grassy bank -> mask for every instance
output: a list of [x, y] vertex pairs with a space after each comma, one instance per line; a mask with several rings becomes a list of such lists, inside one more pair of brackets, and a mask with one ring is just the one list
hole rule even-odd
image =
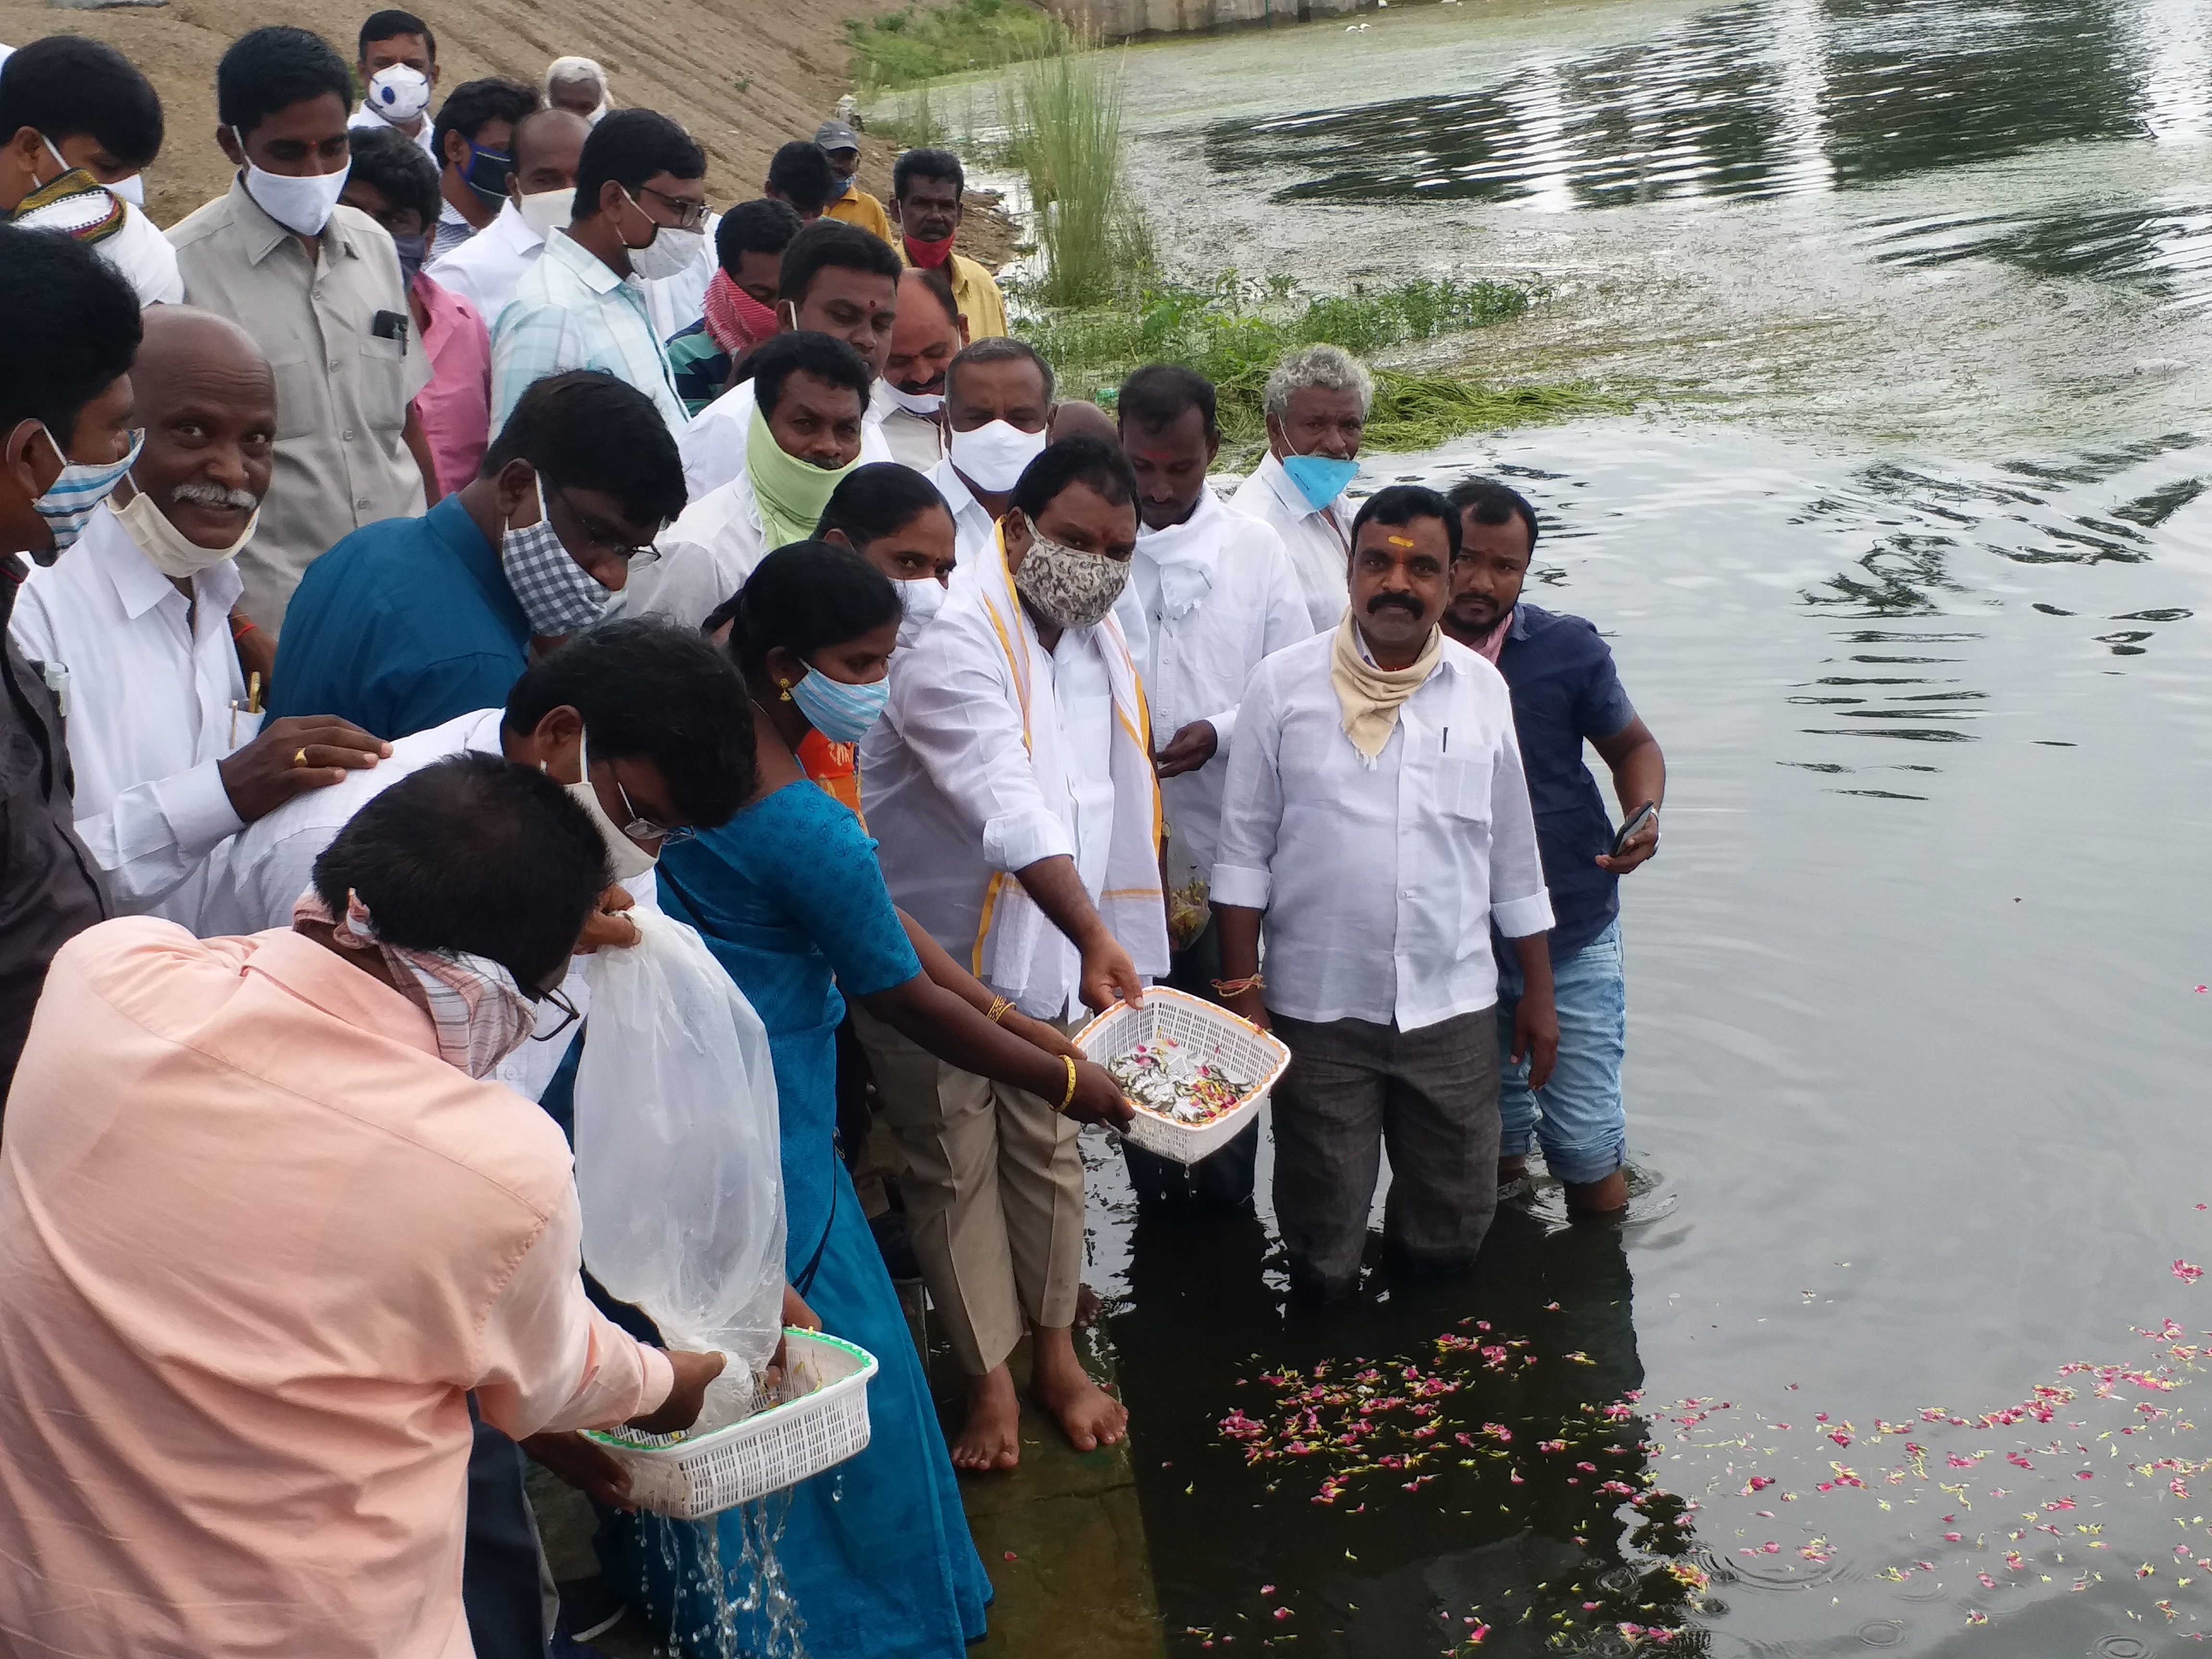
[[902, 9], [867, 19], [848, 19], [843, 25], [853, 44], [852, 72], [855, 83], [866, 89], [895, 89], [919, 86], [936, 78], [1041, 57], [1058, 52], [1070, 40], [1069, 31], [1054, 18], [1017, 0], [955, 0], [955, 3], [926, 8], [911, 3]]

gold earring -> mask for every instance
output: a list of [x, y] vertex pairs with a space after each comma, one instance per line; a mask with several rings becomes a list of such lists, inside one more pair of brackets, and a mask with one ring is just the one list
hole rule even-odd
[[789, 682], [778, 681], [781, 690], [781, 701], [792, 701]]

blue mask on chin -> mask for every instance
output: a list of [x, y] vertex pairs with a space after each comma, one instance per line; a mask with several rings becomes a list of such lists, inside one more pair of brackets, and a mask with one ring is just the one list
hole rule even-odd
[[884, 711], [889, 697], [888, 677], [867, 684], [853, 684], [835, 679], [812, 668], [789, 688], [790, 695], [808, 723], [830, 742], [851, 744], [860, 742]]
[[1283, 470], [1315, 511], [1324, 510], [1338, 499], [1358, 472], [1357, 459], [1342, 459], [1315, 455], [1292, 455], [1281, 459]]

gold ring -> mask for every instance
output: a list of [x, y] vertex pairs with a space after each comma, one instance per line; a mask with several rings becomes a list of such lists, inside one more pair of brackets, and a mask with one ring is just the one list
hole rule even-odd
[[307, 763], [305, 746], [296, 750], [292, 760], [292, 765], [297, 769], [304, 769]]

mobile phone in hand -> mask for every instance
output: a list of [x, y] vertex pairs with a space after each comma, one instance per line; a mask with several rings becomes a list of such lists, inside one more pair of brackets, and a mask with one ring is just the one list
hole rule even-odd
[[1647, 801], [1639, 806], [1621, 826], [1611, 849], [1611, 855], [1617, 858], [1624, 855], [1631, 840], [1656, 818], [1657, 812], [1656, 803]]

